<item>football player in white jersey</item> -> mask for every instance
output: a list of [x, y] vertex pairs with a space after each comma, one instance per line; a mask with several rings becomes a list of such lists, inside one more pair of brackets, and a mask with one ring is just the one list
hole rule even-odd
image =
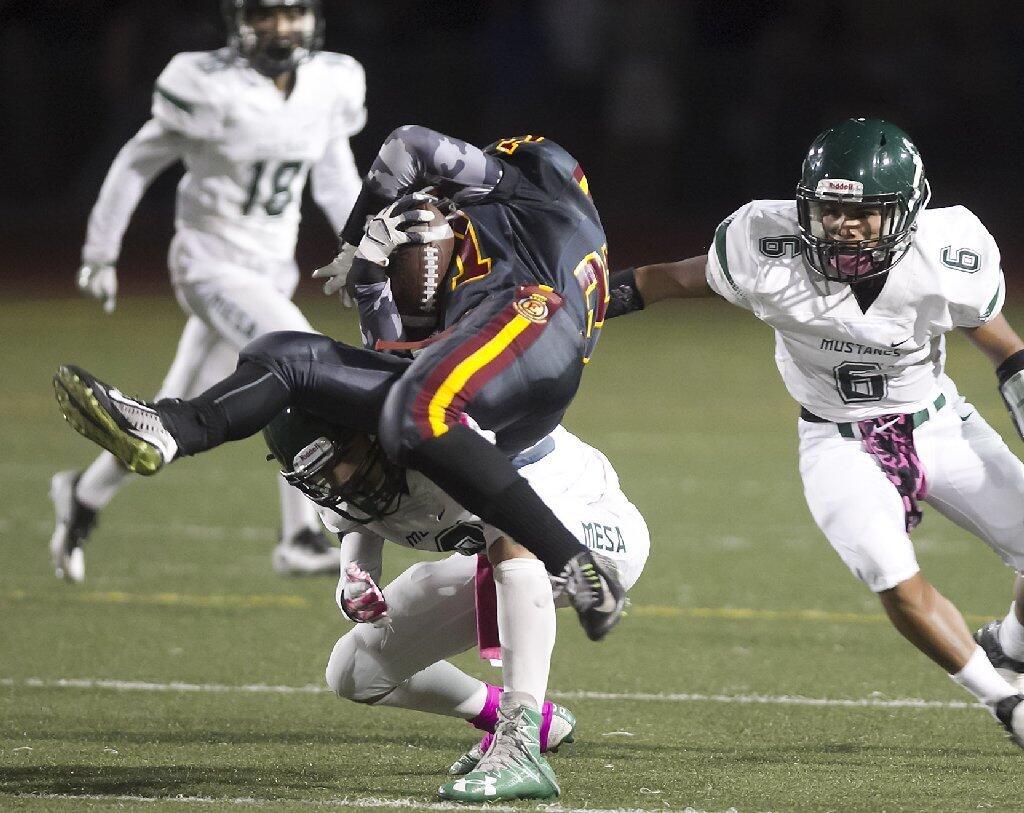
[[[264, 436], [285, 477], [319, 502], [325, 525], [342, 535], [342, 572], [335, 597], [345, 616], [359, 624], [336, 643], [326, 670], [327, 684], [341, 697], [365, 704], [405, 708], [462, 718], [487, 734], [449, 769], [457, 776], [439, 790], [443, 798], [484, 801], [502, 798], [546, 798], [559, 794], [555, 775], [541, 754], [571, 740], [576, 720], [567, 709], [544, 701], [554, 637], [554, 602], [543, 564], [492, 526], [483, 523], [423, 475], [389, 463], [374, 437], [337, 426], [290, 407], [264, 428]], [[627, 590], [639, 577], [649, 553], [649, 534], [642, 516], [622, 492], [614, 469], [604, 455], [560, 427], [512, 460], [514, 465], [578, 539], [615, 566]], [[384, 540], [419, 550], [456, 553], [448, 558], [413, 565], [383, 589], [378, 588]], [[530, 695], [529, 705], [541, 711], [537, 740], [492, 733], [509, 713], [509, 700], [523, 693]], [[483, 656], [502, 660], [504, 690], [465, 674], [444, 659], [471, 648], [476, 643]], [[487, 768], [501, 756], [501, 769]]]
[[[291, 299], [299, 278], [294, 256], [303, 187], [312, 173], [313, 195], [337, 233], [343, 228], [361, 184], [348, 141], [365, 126], [365, 79], [361, 65], [349, 56], [321, 51], [322, 25], [318, 0], [224, 0], [230, 45], [218, 51], [177, 54], [156, 80], [151, 117], [119, 153], [109, 171], [89, 221], [78, 284], [82, 291], [102, 300], [105, 312], [113, 312], [117, 288], [116, 265], [123, 235], [135, 206], [151, 181], [173, 162], [183, 161], [186, 171], [178, 187], [174, 237], [168, 255], [176, 297], [188, 316], [175, 358], [157, 396], [184, 398], [197, 394], [234, 369], [239, 349], [259, 335], [278, 330], [313, 331]], [[111, 454], [103, 453], [84, 472], [66, 471], [55, 474], [50, 488], [57, 519], [50, 550], [58, 576], [78, 583], [84, 579], [83, 545], [97, 517], [130, 475]], [[323, 534], [314, 508], [301, 493], [280, 481], [282, 539], [274, 550], [273, 565], [281, 573], [336, 572], [339, 552]]]
[[945, 374], [945, 333], [958, 327], [996, 367], [1000, 390], [1020, 431], [1024, 426], [1024, 343], [1000, 313], [1005, 294], [998, 247], [978, 218], [963, 206], [927, 210], [929, 187], [918, 150], [902, 130], [883, 120], [850, 119], [824, 132], [810, 145], [795, 200], [756, 200], [740, 208], [718, 227], [708, 255], [618, 272], [613, 278], [610, 315], [620, 315], [665, 298], [718, 295], [750, 311], [775, 329], [776, 361], [786, 387], [799, 405], [800, 472], [811, 514], [831, 544], [856, 577], [877, 593], [895, 629], [988, 707], [1018, 745], [1024, 747], [1024, 699], [1018, 682], [1024, 670], [1024, 580], [1018, 576], [1009, 613], [971, 636], [960, 612], [921, 574], [909, 534], [920, 520], [922, 502], [991, 546], [1009, 566], [1024, 570], [1024, 466]]

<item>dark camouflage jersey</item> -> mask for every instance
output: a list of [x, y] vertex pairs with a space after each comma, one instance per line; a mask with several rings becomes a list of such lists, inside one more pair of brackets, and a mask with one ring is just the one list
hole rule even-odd
[[522, 286], [545, 285], [560, 293], [586, 340], [585, 357], [589, 357], [603, 324], [607, 298], [607, 241], [583, 171], [573, 157], [556, 143], [536, 135], [501, 140], [482, 150], [467, 143], [415, 125], [396, 129], [386, 140], [372, 166], [343, 236], [347, 243], [358, 244], [365, 217], [411, 191], [432, 187], [459, 208], [451, 223], [456, 234], [456, 250], [443, 285], [441, 328], [449, 326], [484, 299]]

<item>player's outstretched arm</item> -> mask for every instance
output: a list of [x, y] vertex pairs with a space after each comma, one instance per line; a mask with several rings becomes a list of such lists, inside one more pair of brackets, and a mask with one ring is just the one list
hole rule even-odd
[[999, 390], [1010, 413], [1019, 434], [1024, 438], [1024, 341], [1009, 324], [1003, 315], [999, 314], [981, 326], [972, 328], [963, 328], [970, 341], [996, 365], [996, 372], [999, 383]]
[[701, 255], [678, 261], [630, 268], [613, 273], [609, 282], [610, 300], [606, 318], [611, 318], [644, 308], [663, 299], [678, 298], [698, 298], [710, 296], [714, 293], [707, 282], [706, 273], [707, 255]]
[[79, 271], [78, 286], [83, 292], [103, 301], [105, 310], [109, 312], [113, 310], [117, 287], [114, 267], [120, 252], [123, 236], [132, 214], [145, 190], [155, 177], [181, 156], [181, 137], [163, 127], [158, 120], [150, 120], [123, 147], [111, 165], [89, 218], [85, 243], [82, 252], [82, 267]]

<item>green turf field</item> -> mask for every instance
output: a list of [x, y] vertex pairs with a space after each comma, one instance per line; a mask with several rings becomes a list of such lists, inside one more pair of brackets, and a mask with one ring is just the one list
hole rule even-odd
[[[570, 613], [561, 618], [550, 686], [580, 717], [578, 745], [553, 757], [565, 808], [777, 811], [1021, 810], [1024, 759], [986, 713], [888, 627], [873, 596], [853, 580], [818, 532], [804, 506], [796, 466], [795, 412], [775, 372], [770, 332], [748, 315], [718, 303], [668, 305], [610, 324], [567, 421], [572, 430], [607, 453], [650, 526], [654, 546], [646, 573], [633, 592], [634, 611], [603, 644], [589, 644]], [[128, 390], [151, 394], [169, 363], [184, 318], [170, 298], [127, 298], [109, 318], [91, 300], [7, 301], [3, 306], [0, 415], [0, 810], [236, 810], [252, 804], [269, 811], [343, 807], [438, 809], [433, 796], [448, 764], [475, 739], [460, 722], [342, 702], [319, 688], [333, 641], [347, 628], [334, 605], [331, 579], [286, 580], [272, 575], [269, 559], [276, 533], [276, 488], [258, 439], [175, 465], [164, 474], [128, 487], [103, 515], [87, 554], [87, 583], [72, 588], [53, 579], [46, 547], [52, 525], [47, 482], [56, 469], [86, 465], [96, 450], [63, 425], [48, 380], [59, 361], [74, 361]], [[989, 550], [929, 510], [915, 536], [924, 571], [975, 622], [1006, 612], [1011, 575]], [[951, 340], [951, 373], [1005, 437], [1014, 437], [987, 364], [957, 336]], [[303, 302], [318, 328], [352, 340], [355, 326], [322, 298]], [[386, 569], [392, 576], [414, 559], [395, 546]], [[469, 652], [458, 664], [482, 676], [498, 676]]]

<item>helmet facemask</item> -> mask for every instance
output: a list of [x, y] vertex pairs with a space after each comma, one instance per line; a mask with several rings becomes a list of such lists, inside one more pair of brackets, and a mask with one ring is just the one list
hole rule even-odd
[[[898, 193], [863, 195], [858, 182], [835, 179], [826, 179], [819, 182], [816, 189], [809, 189], [800, 184], [797, 188], [796, 201], [803, 255], [811, 269], [830, 281], [849, 283], [859, 282], [886, 273], [902, 259], [910, 247], [916, 227], [916, 214], [926, 206], [930, 191], [926, 180], [918, 200], [908, 200], [905, 195]], [[879, 219], [878, 233], [869, 235], [867, 239], [847, 240], [827, 233], [823, 222], [839, 206], [852, 206], [862, 210], [877, 210]]]
[[[404, 470], [388, 460], [377, 439], [371, 436], [357, 435], [346, 444], [325, 436], [318, 437], [294, 455], [291, 470], [282, 470], [281, 474], [287, 482], [300, 490], [316, 504], [330, 509], [355, 522], [363, 523], [382, 519], [398, 509], [401, 495], [405, 487]], [[356, 438], [367, 438], [368, 446], [349, 477], [342, 483], [336, 482], [335, 469], [358, 448]], [[360, 514], [353, 514], [352, 509]]]
[[886, 274], [906, 255], [912, 243], [919, 213], [927, 206], [930, 191], [919, 152], [905, 132], [889, 122], [877, 119], [856, 118], [846, 120], [819, 134], [811, 145], [804, 160], [796, 193], [796, 202], [802, 254], [809, 269], [829, 282], [856, 283]]
[[[225, 12], [229, 33], [230, 45], [258, 71], [268, 76], [273, 77], [294, 69], [322, 45], [323, 33], [318, 0], [226, 0]], [[260, 33], [252, 18], [257, 14], [276, 11], [284, 8], [287, 13], [296, 15], [291, 20], [291, 32], [285, 36], [280, 36], [276, 33]]]

